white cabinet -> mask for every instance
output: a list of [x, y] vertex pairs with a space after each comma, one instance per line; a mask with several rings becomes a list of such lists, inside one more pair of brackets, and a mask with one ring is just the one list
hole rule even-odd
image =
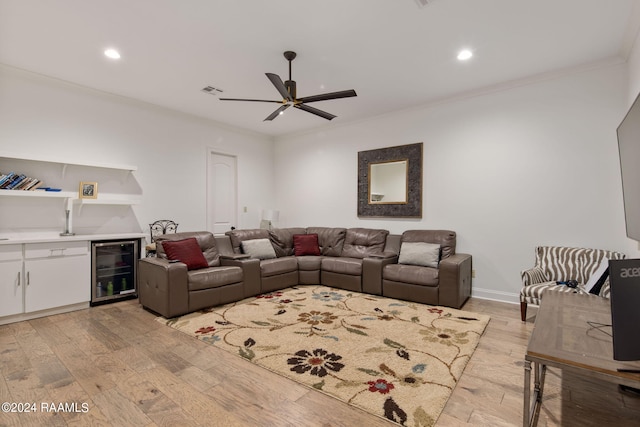
[[0, 246], [0, 316], [6, 316], [18, 314], [23, 312], [23, 303], [22, 270], [23, 264], [22, 245], [17, 244], [15, 245], [6, 245]]
[[25, 272], [25, 312], [30, 312], [90, 301], [90, 264], [90, 255], [89, 242], [85, 241], [67, 242], [25, 244], [24, 268]]
[[[36, 317], [41, 310], [69, 311], [69, 307], [83, 304], [87, 306], [90, 299], [90, 274], [91, 263], [89, 241], [71, 241], [63, 242], [32, 243], [0, 245], [0, 324]], [[53, 314], [52, 312], [44, 312], [38, 315]]]

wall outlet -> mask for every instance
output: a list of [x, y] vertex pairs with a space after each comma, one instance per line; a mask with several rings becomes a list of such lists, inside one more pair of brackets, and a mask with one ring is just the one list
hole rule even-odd
[[474, 270], [473, 268], [471, 274], [472, 278], [475, 278], [476, 276], [475, 268]]

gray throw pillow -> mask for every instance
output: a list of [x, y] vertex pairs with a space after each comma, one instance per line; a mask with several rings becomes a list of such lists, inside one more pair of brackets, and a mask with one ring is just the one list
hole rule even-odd
[[264, 259], [269, 259], [276, 258], [275, 251], [269, 239], [254, 239], [250, 240], [246, 240], [241, 242], [242, 250], [244, 254], [248, 254], [251, 258]]
[[436, 244], [421, 242], [403, 242], [401, 246], [398, 263], [403, 264], [431, 267], [438, 268], [440, 257], [440, 245]]

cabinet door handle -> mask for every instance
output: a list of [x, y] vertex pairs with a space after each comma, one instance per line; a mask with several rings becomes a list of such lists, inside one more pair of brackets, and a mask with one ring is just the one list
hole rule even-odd
[[[52, 248], [54, 249], [50, 249], [50, 256], [60, 256], [64, 255], [64, 251], [68, 248]], [[59, 253], [56, 253], [57, 252]]]
[[17, 277], [17, 285], [18, 287], [21, 286], [21, 272], [18, 272]]
[[27, 272], [26, 283], [27, 281], [27, 286], [31, 285], [30, 284], [30, 272]]

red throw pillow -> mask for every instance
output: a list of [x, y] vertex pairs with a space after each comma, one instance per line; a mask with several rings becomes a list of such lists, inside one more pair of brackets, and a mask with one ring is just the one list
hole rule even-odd
[[314, 255], [320, 255], [320, 251], [317, 234], [297, 234], [293, 236], [294, 249], [295, 251], [295, 256]]
[[196, 238], [187, 238], [187, 239], [171, 241], [170, 240], [162, 242], [163, 248], [169, 260], [175, 260], [186, 264], [188, 270], [200, 269], [208, 267], [208, 263], [204, 256]]

